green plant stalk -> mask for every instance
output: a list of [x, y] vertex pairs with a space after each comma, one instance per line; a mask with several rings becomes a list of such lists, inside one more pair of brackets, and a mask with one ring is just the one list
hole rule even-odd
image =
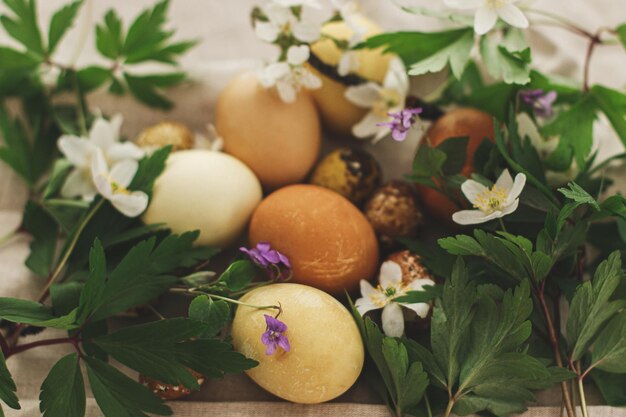
[[252, 308], [259, 309], [271, 309], [278, 310], [280, 314], [282, 310], [280, 306], [274, 305], [259, 306], [247, 303], [237, 300], [226, 297], [213, 294], [209, 293], [193, 288], [188, 289], [182, 288], [171, 288], [169, 292], [182, 294], [201, 295], [205, 295], [209, 297], [225, 301], [233, 304], [240, 305]]
[[447, 406], [443, 416], [445, 417], [449, 417], [451, 415], [455, 402], [454, 398], [450, 398], [450, 399]]
[[586, 374], [581, 374], [581, 362], [577, 360], [576, 366], [576, 370], [578, 374], [578, 388], [580, 399], [581, 408], [583, 417], [588, 417], [588, 412], [587, 408], [586, 397], [584, 387], [584, 378]]

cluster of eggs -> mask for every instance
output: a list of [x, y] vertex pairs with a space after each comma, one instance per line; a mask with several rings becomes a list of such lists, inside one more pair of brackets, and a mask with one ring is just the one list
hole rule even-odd
[[[346, 135], [365, 112], [344, 99], [344, 84], [319, 72], [324, 87], [317, 91], [300, 93], [295, 103], [284, 103], [273, 90], [263, 88], [252, 73], [245, 73], [233, 79], [219, 96], [215, 118], [216, 128], [224, 142], [224, 152], [193, 149], [193, 137], [186, 127], [173, 123], [164, 123], [144, 131], [137, 140], [143, 146], [171, 144], [175, 151], [168, 160], [166, 169], [155, 184], [150, 205], [143, 218], [146, 223], [165, 223], [176, 233], [198, 229], [200, 233], [198, 244], [227, 248], [239, 241], [247, 228], [249, 245], [266, 242], [289, 258], [293, 269], [293, 283], [270, 285], [251, 291], [242, 300], [255, 305], [282, 304], [284, 314], [281, 318], [288, 326], [292, 349], [289, 354], [266, 355], [259, 336], [265, 330], [264, 311], [239, 307], [232, 326], [233, 346], [260, 364], [247, 373], [258, 384], [279, 397], [298, 403], [313, 403], [327, 401], [341, 395], [355, 382], [363, 366], [364, 350], [358, 330], [348, 310], [333, 297], [355, 291], [361, 279], [372, 280], [377, 273], [381, 248], [388, 252], [396, 238], [416, 236], [422, 222], [417, 187], [397, 180], [382, 184], [382, 169], [370, 154], [358, 149], [342, 148], [333, 151], [318, 161], [321, 147], [321, 125], [334, 134]], [[450, 137], [470, 135], [468, 161], [463, 173], [471, 173], [472, 151], [483, 138], [492, 135], [491, 119], [479, 112], [465, 109], [451, 112], [433, 125], [428, 133], [431, 143], [438, 144]], [[391, 58], [378, 50], [358, 52], [361, 63], [358, 75], [366, 80], [381, 81]], [[436, 218], [455, 209], [445, 197], [420, 188], [422, 202]], [[333, 42], [326, 40], [312, 46], [313, 53], [326, 65], [336, 65], [341, 53]], [[403, 269], [409, 280], [421, 266], [418, 258], [403, 252], [391, 256]], [[334, 22], [324, 28], [325, 33], [337, 39], [350, 39], [351, 33], [344, 23]], [[366, 22], [370, 35], [379, 31], [373, 23]]]

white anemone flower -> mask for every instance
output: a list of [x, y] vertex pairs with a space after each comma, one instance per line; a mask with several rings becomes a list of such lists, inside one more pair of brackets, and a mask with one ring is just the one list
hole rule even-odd
[[393, 337], [400, 337], [404, 332], [404, 316], [401, 306], [414, 311], [420, 318], [426, 318], [430, 310], [430, 303], [400, 303], [393, 300], [405, 295], [410, 291], [423, 291], [425, 286], [435, 286], [434, 282], [428, 278], [417, 279], [405, 284], [402, 279], [402, 269], [398, 263], [391, 261], [385, 261], [381, 267], [379, 280], [380, 284], [375, 289], [367, 280], [361, 280], [360, 285], [362, 298], [356, 299], [355, 306], [362, 316], [369, 311], [383, 308], [382, 325], [385, 335]]
[[258, 79], [261, 85], [267, 88], [276, 87], [280, 97], [284, 102], [291, 103], [295, 101], [298, 93], [303, 87], [309, 89], [316, 89], [322, 87], [322, 80], [303, 65], [309, 59], [310, 53], [309, 47], [305, 45], [299, 46], [291, 46], [288, 50], [286, 62], [278, 62], [270, 64], [261, 70], [258, 74]]
[[87, 137], [81, 137], [70, 135], [62, 135], [58, 142], [58, 146], [61, 152], [74, 167], [66, 179], [61, 191], [61, 195], [66, 198], [82, 197], [87, 200], [91, 200], [97, 192], [91, 177], [91, 162], [96, 150], [100, 149], [103, 153], [107, 163], [112, 165], [128, 159], [135, 160], [143, 158], [146, 152], [131, 142], [120, 142], [120, 129], [122, 122], [122, 115], [116, 115], [109, 121], [103, 118], [96, 119]]
[[506, 168], [493, 186], [489, 188], [474, 180], [469, 179], [464, 182], [461, 187], [462, 191], [466, 197], [474, 206], [475, 210], [464, 210], [454, 213], [452, 217], [453, 221], [462, 225], [466, 225], [479, 224], [505, 216], [512, 213], [518, 208], [519, 202], [519, 197], [525, 185], [526, 177], [523, 173], [518, 173], [514, 181]]
[[262, 10], [269, 21], [256, 21], [254, 27], [257, 37], [264, 41], [272, 43], [276, 41], [281, 35], [293, 35], [297, 40], [307, 43], [312, 43], [320, 38], [321, 28], [321, 22], [306, 20], [303, 16], [297, 17], [291, 8], [277, 3], [270, 3], [263, 6]]
[[383, 85], [373, 82], [369, 82], [356, 86], [348, 87], [344, 96], [352, 103], [360, 107], [372, 109], [361, 121], [352, 127], [352, 132], [356, 138], [366, 138], [373, 137], [375, 143], [389, 134], [391, 130], [386, 126], [378, 125], [389, 121], [389, 113], [395, 113], [404, 109], [406, 97], [409, 92], [409, 81], [405, 67], [401, 60], [397, 58], [391, 61]]
[[515, 4], [520, 0], [443, 0], [447, 7], [461, 9], [476, 9], [474, 21], [474, 26], [475, 32], [481, 35], [485, 34], [493, 28], [499, 18], [512, 26], [520, 28], [528, 28], [529, 24], [528, 20], [521, 10]]
[[338, 64], [337, 71], [340, 76], [345, 76], [349, 74], [358, 71], [360, 64], [357, 51], [351, 49], [365, 40], [368, 28], [359, 20], [359, 6], [357, 2], [352, 0], [332, 0], [332, 4], [337, 10], [341, 18], [352, 33], [348, 41], [348, 45], [349, 49], [343, 52]]
[[97, 149], [92, 159], [91, 169], [93, 182], [97, 190], [102, 197], [110, 201], [113, 207], [128, 217], [137, 217], [147, 209], [149, 199], [146, 193], [139, 191], [130, 191], [128, 188], [138, 169], [138, 161], [128, 159], [118, 163], [110, 170], [105, 159], [104, 154], [101, 149]]

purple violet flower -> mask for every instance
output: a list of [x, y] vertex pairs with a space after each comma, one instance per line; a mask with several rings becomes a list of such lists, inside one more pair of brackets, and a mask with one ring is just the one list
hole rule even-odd
[[261, 339], [262, 343], [267, 346], [266, 353], [267, 356], [274, 354], [278, 347], [280, 347], [286, 352], [290, 352], [290, 344], [288, 338], [283, 334], [287, 329], [286, 324], [276, 318], [266, 314], [264, 315], [266, 322], [266, 331], [262, 334]]
[[413, 125], [417, 122], [418, 116], [423, 110], [422, 108], [406, 108], [398, 112], [388, 114], [392, 119], [390, 122], [378, 123], [377, 126], [382, 126], [390, 128], [392, 132], [392, 138], [397, 141], [402, 141], [406, 139], [408, 132]]
[[550, 118], [554, 114], [553, 105], [558, 96], [554, 90], [546, 93], [541, 89], [535, 89], [533, 90], [524, 90], [519, 92], [520, 99], [534, 110], [536, 116], [543, 118]]
[[255, 248], [249, 248], [241, 247], [239, 251], [246, 253], [255, 264], [261, 268], [267, 270], [273, 280], [283, 281], [287, 279], [291, 276], [291, 265], [289, 259], [283, 254], [276, 250], [271, 248], [270, 244], [266, 242], [259, 242]]

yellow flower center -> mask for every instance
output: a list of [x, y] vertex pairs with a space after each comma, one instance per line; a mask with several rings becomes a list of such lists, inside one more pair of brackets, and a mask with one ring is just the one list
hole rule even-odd
[[507, 191], [503, 188], [496, 185], [494, 185], [491, 189], [487, 189], [481, 193], [477, 195], [474, 203], [474, 207], [477, 208], [486, 213], [492, 213], [495, 211], [502, 210], [505, 203], [508, 197]]
[[382, 89], [380, 92], [381, 98], [374, 104], [373, 111], [380, 116], [387, 117], [388, 112], [395, 107], [402, 105], [402, 98], [398, 91], [391, 89]]
[[388, 304], [390, 301], [403, 295], [407, 292], [408, 287], [403, 283], [401, 283], [398, 288], [392, 286], [384, 288], [379, 284], [376, 289], [377, 291], [373, 293], [369, 296], [371, 302], [379, 308], [381, 308]]
[[505, 4], [505, 0], [486, 0], [488, 7], [489, 7], [493, 9], [499, 9]]
[[119, 194], [130, 195], [130, 191], [125, 187], [121, 186], [120, 184], [115, 181], [109, 176], [109, 181], [111, 185], [112, 191], [115, 194]]

